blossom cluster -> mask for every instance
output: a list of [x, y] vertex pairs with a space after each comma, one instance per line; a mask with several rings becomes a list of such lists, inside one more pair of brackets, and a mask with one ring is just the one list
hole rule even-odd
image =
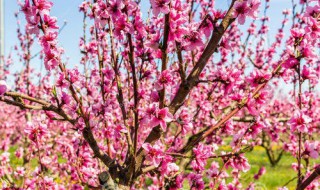
[[31, 35], [33, 34], [39, 36], [41, 32], [38, 30], [43, 30], [43, 34], [39, 37], [43, 52], [45, 55], [45, 61], [44, 59], [46, 69], [49, 70], [56, 68], [59, 64], [60, 59], [60, 55], [63, 50], [57, 45], [57, 41], [58, 31], [59, 28], [57, 24], [57, 18], [50, 15], [50, 11], [53, 3], [47, 0], [32, 0], [32, 3], [28, 0], [21, 4], [21, 9], [25, 16], [27, 23], [26, 27], [28, 31]]

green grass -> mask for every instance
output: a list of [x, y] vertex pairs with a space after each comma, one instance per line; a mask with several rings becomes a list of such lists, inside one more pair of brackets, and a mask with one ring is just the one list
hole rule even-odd
[[[246, 173], [243, 181], [242, 181], [245, 187], [254, 180], [253, 176], [258, 173], [259, 170], [263, 165], [266, 169], [266, 174], [262, 175], [260, 179], [255, 181], [256, 185], [261, 187], [265, 189], [276, 189], [283, 186], [298, 174], [292, 169], [291, 164], [297, 161], [295, 158], [287, 153], [284, 153], [281, 159], [278, 164], [274, 167], [272, 167], [268, 160], [265, 150], [261, 147], [255, 147], [253, 151], [245, 154], [252, 168]], [[296, 179], [292, 180], [289, 184], [285, 186], [290, 189], [294, 189], [296, 185]]]
[[[292, 169], [292, 163], [296, 163], [297, 161], [295, 157], [288, 153], [284, 152], [281, 159], [277, 165], [273, 167], [271, 165], [269, 162], [268, 157], [264, 148], [260, 146], [255, 146], [253, 150], [244, 154], [247, 159], [251, 167], [249, 171], [241, 175], [240, 181], [243, 185], [243, 189], [247, 188], [250, 183], [254, 182], [258, 188], [263, 190], [270, 189], [277, 189], [285, 185], [289, 190], [293, 190], [296, 188], [297, 180], [296, 181], [297, 172]], [[259, 170], [263, 165], [266, 169], [266, 173], [257, 180], [254, 179], [254, 175], [258, 173]], [[309, 166], [313, 166], [314, 163], [320, 164], [320, 158], [316, 159], [310, 159]], [[220, 147], [220, 150], [230, 152], [232, 148], [228, 145]], [[226, 139], [226, 144], [230, 144], [231, 138]], [[274, 146], [273, 149], [279, 149], [279, 146]], [[301, 164], [306, 164], [303, 160]], [[303, 168], [302, 170], [303, 174], [305, 172]], [[229, 182], [233, 181], [230, 178]]]

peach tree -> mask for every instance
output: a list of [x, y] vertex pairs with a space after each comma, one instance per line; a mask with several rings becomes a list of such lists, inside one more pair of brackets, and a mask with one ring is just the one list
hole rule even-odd
[[[291, 154], [297, 161], [292, 165], [297, 173], [297, 189], [317, 189], [320, 185], [316, 179], [320, 173], [320, 166], [310, 164], [310, 160], [319, 157], [320, 103], [319, 83], [320, 63], [319, 55], [320, 21], [320, 2], [316, 0], [300, 0], [283, 12], [283, 18], [269, 20], [270, 0], [229, 0], [229, 6], [222, 10], [217, 8], [218, 1], [208, 0], [150, 0], [150, 8], [146, 16], [140, 9], [145, 1], [135, 0], [85, 0], [78, 7], [83, 16], [83, 34], [78, 45], [82, 56], [79, 63], [71, 66], [63, 56], [68, 50], [59, 46], [59, 28], [56, 17], [50, 13], [53, 3], [48, 0], [25, 0], [20, 3], [20, 15], [24, 15], [26, 25], [18, 25], [17, 34], [19, 41], [15, 49], [23, 68], [16, 72], [11, 70], [14, 64], [10, 55], [0, 67], [0, 99], [1, 103], [0, 128], [1, 134], [0, 176], [3, 188], [30, 189], [178, 189], [185, 187], [192, 189], [255, 189], [255, 182], [265, 171], [262, 167], [247, 187], [241, 183], [242, 174], [251, 168], [245, 153], [260, 145], [269, 151], [272, 143], [280, 144], [282, 150]], [[30, 65], [37, 55], [46, 71], [42, 72]], [[270, 29], [276, 22], [281, 26], [270, 40]], [[39, 55], [32, 51], [34, 44], [39, 44], [41, 48]], [[21, 161], [16, 168], [10, 161], [13, 157]], [[270, 160], [277, 160], [270, 151]], [[9, 78], [14, 78], [14, 82], [9, 84]], [[16, 151], [10, 153], [12, 146]], [[229, 145], [229, 150], [222, 149]]]

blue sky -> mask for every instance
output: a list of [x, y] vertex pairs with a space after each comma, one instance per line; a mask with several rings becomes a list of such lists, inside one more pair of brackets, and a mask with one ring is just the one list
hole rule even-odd
[[[67, 57], [70, 57], [70, 61], [76, 61], [78, 57], [80, 57], [79, 49], [77, 48], [79, 43], [79, 38], [82, 33], [82, 15], [78, 11], [78, 5], [83, 1], [79, 0], [54, 0], [54, 5], [52, 9], [51, 15], [58, 17], [58, 23], [60, 27], [63, 25], [64, 21], [67, 21], [67, 25], [64, 29], [59, 36], [59, 40], [60, 44], [65, 48]], [[16, 21], [14, 14], [16, 12], [20, 9], [15, 0], [5, 0], [5, 38], [6, 36], [5, 45], [5, 51], [7, 55], [13, 47], [18, 42], [17, 38], [16, 29], [17, 28]], [[19, 15], [20, 20], [24, 23], [24, 14]], [[36, 54], [36, 51], [32, 52]]]
[[[53, 0], [54, 5], [50, 14], [57, 17], [59, 26], [63, 25], [64, 21], [67, 21], [67, 25], [64, 29], [59, 36], [59, 42], [61, 46], [66, 50], [65, 54], [69, 59], [69, 63], [76, 66], [79, 62], [80, 56], [79, 48], [78, 47], [79, 39], [82, 34], [82, 21], [83, 15], [78, 11], [78, 7], [82, 0]], [[14, 13], [18, 11], [19, 7], [15, 0], [4, 0], [5, 4], [5, 55], [9, 55], [8, 54], [18, 42], [17, 37], [15, 32], [17, 27], [15, 18], [14, 17]], [[270, 26], [271, 30], [270, 36], [272, 41], [274, 35], [279, 27], [281, 26], [282, 17], [282, 10], [289, 8], [291, 8], [291, 0], [271, 0], [269, 14], [271, 21], [272, 25]], [[216, 7], [225, 10], [230, 0], [216, 0]], [[144, 14], [149, 9], [150, 5], [148, 0], [142, 0], [142, 9]], [[20, 19], [23, 25], [24, 18], [23, 14], [20, 14]], [[39, 47], [36, 46], [33, 52], [34, 53], [38, 52]], [[39, 63], [35, 60], [32, 64], [37, 67]], [[244, 25], [244, 29], [246, 29], [248, 25]], [[264, 1], [263, 1], [262, 5], [264, 6]]]

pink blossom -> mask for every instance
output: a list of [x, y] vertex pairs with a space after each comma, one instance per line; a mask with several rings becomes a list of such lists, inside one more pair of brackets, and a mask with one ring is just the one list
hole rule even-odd
[[26, 28], [30, 34], [33, 34], [38, 35], [39, 33], [39, 29], [38, 25], [34, 24], [32, 24], [28, 23], [26, 27]]
[[[89, 168], [93, 166], [93, 160], [91, 155], [89, 155], [91, 154], [86, 152], [82, 154], [81, 157], [81, 163], [84, 167]], [[89, 172], [89, 171], [85, 169], [85, 170]]]
[[145, 113], [143, 117], [140, 122], [140, 124], [145, 126], [148, 125], [149, 125], [151, 118], [153, 118], [156, 114], [157, 108], [155, 103], [154, 103], [152, 104], [151, 104], [146, 108]]
[[152, 127], [156, 126], [160, 124], [161, 128], [164, 130], [166, 129], [167, 125], [166, 123], [172, 121], [173, 117], [171, 113], [170, 113], [168, 108], [167, 107], [156, 111], [155, 116], [154, 114], [150, 122], [150, 127]]
[[43, 16], [43, 20], [46, 26], [49, 30], [59, 29], [59, 27], [57, 25], [57, 19], [56, 17], [52, 17], [46, 14]]
[[197, 171], [201, 171], [205, 169], [206, 162], [209, 157], [213, 155], [213, 150], [214, 152], [213, 146], [203, 145], [204, 144], [199, 144], [197, 147], [193, 148], [193, 152], [196, 158], [196, 159], [191, 162], [191, 167], [192, 165], [193, 170]]
[[26, 179], [25, 184], [27, 188], [27, 190], [29, 190], [36, 189], [37, 183], [36, 179], [32, 178], [34, 179]]
[[196, 158], [199, 159], [206, 159], [210, 157], [211, 155], [212, 157], [213, 151], [213, 146], [211, 146], [205, 145], [201, 143], [197, 147], [193, 148], [193, 152]]
[[234, 125], [232, 121], [233, 120], [228, 120], [225, 124], [223, 128], [222, 129], [223, 132], [229, 135], [231, 135], [232, 134], [234, 130], [234, 126], [232, 125]]
[[16, 171], [14, 173], [15, 176], [18, 177], [23, 177], [25, 174], [25, 168], [23, 167], [18, 166], [16, 169]]
[[3, 152], [0, 156], [0, 163], [3, 165], [5, 165], [9, 163], [10, 159], [10, 153], [6, 152]]
[[109, 10], [112, 14], [112, 17], [115, 18], [119, 17], [121, 13], [121, 10], [124, 6], [123, 2], [120, 0], [111, 0], [110, 3]]
[[0, 80], [0, 96], [4, 94], [4, 92], [5, 94], [8, 89], [6, 82], [2, 80]]
[[301, 49], [300, 47], [301, 51], [300, 49], [302, 56], [302, 57], [311, 59], [312, 58], [317, 58], [317, 57], [316, 53], [315, 53], [313, 48], [311, 44], [307, 43], [303, 43], [302, 45], [301, 43]]
[[294, 56], [291, 56], [284, 62], [283, 67], [288, 69], [295, 68], [299, 62]]
[[56, 52], [52, 50], [50, 50], [46, 55], [44, 62], [45, 62], [45, 66], [47, 70], [51, 70], [57, 67], [59, 63], [58, 56], [58, 52]]
[[47, 0], [37, 0], [36, 6], [38, 10], [44, 13], [48, 13], [53, 5], [53, 3]]
[[242, 101], [245, 97], [245, 93], [244, 95], [243, 91], [240, 91], [240, 92], [233, 94], [230, 96], [232, 100], [239, 102]]
[[75, 69], [69, 70], [70, 81], [71, 83], [75, 83], [79, 81], [81, 76], [81, 75], [78, 69], [76, 67]]
[[250, 127], [250, 131], [249, 133], [251, 134], [252, 138], [256, 138], [259, 133], [265, 128], [265, 125], [261, 122], [256, 122]]
[[84, 190], [84, 187], [80, 186], [82, 185], [77, 184], [73, 184], [71, 188], [71, 190]]
[[[187, 21], [186, 17], [185, 17], [181, 11], [173, 9], [170, 13], [170, 25], [169, 38], [167, 38], [171, 41], [174, 41], [183, 42], [183, 36], [184, 36], [189, 32], [187, 27], [184, 25]], [[177, 5], [177, 6], [181, 7], [178, 5]]]
[[200, 33], [197, 31], [191, 31], [190, 33], [186, 35], [185, 40], [183, 44], [184, 48], [186, 51], [190, 51], [195, 49], [199, 47], [203, 47], [204, 45], [204, 44], [201, 39]]
[[86, 47], [86, 51], [91, 54], [93, 54], [97, 53], [97, 49], [98, 45], [96, 41], [95, 40], [90, 42], [89, 42]]
[[150, 0], [150, 1], [152, 8], [152, 9], [154, 16], [158, 16], [159, 12], [160, 13], [168, 14], [170, 10], [169, 7], [170, 0]]
[[102, 71], [106, 79], [110, 80], [114, 79], [114, 75], [115, 75], [113, 70], [111, 69], [106, 68]]
[[205, 188], [203, 179], [201, 174], [192, 173], [191, 172], [188, 176], [190, 188], [192, 190], [203, 190]]
[[128, 131], [126, 127], [122, 125], [116, 125], [114, 129], [114, 131], [113, 135], [118, 138], [121, 138], [121, 133], [127, 133]]
[[45, 34], [45, 35], [41, 37], [41, 43], [44, 49], [45, 54], [50, 53], [52, 46], [56, 45], [56, 41], [58, 33], [56, 32], [50, 31]]
[[163, 153], [162, 148], [159, 144], [156, 144], [152, 146], [152, 145], [148, 143], [145, 143], [141, 146], [146, 150], [147, 154], [147, 159], [151, 160], [154, 166], [158, 167], [163, 157]]
[[68, 80], [67, 82], [65, 79], [65, 75], [62, 73], [61, 72], [58, 78], [56, 83], [57, 87], [61, 87], [64, 88], [69, 86]]
[[236, 1], [236, 2], [234, 6], [235, 11], [234, 14], [235, 17], [238, 17], [238, 20], [239, 24], [244, 24], [246, 19], [246, 17], [249, 12], [249, 7], [247, 1]]
[[264, 174], [266, 173], [266, 169], [263, 165], [259, 170], [258, 173], [254, 175], [254, 179], [257, 180]]
[[89, 2], [86, 1], [82, 2], [79, 6], [79, 11], [82, 12], [87, 12], [87, 11], [90, 6]]
[[157, 91], [152, 91], [150, 95], [150, 98], [152, 102], [158, 102], [159, 100], [159, 95]]
[[56, 182], [54, 182], [52, 177], [45, 176], [43, 179], [43, 184], [42, 185], [49, 189], [56, 189], [54, 188], [56, 184], [54, 183]]
[[320, 5], [317, 5], [313, 6], [307, 6], [306, 8], [305, 15], [303, 16], [307, 17], [311, 17], [316, 18], [320, 11]]
[[70, 104], [71, 100], [71, 98], [67, 93], [63, 92], [62, 91], [61, 101], [62, 99], [62, 104], [68, 104], [66, 105]]
[[230, 162], [231, 167], [232, 167], [241, 171], [246, 172], [250, 169], [250, 166], [247, 159], [242, 155], [241, 155], [239, 156], [238, 156], [231, 160], [231, 164]]
[[182, 189], [183, 185], [184, 178], [182, 178], [184, 177], [180, 174], [176, 176], [174, 181], [170, 184], [170, 190], [177, 190]]
[[260, 92], [255, 96], [254, 97], [255, 102], [259, 105], [261, 105], [265, 104], [270, 96], [269, 91], [265, 90], [264, 90]]
[[27, 20], [27, 25], [26, 27], [28, 31], [32, 34], [34, 34], [38, 35], [39, 33], [39, 29], [38, 25], [40, 21], [40, 19], [38, 15], [37, 14], [37, 10], [38, 10], [35, 6], [31, 6], [29, 0], [25, 0], [25, 2], [24, 4], [20, 4], [21, 8], [22, 11], [24, 12], [26, 20]]
[[123, 35], [121, 35], [125, 32], [130, 32], [131, 28], [131, 25], [129, 24], [124, 16], [120, 16], [115, 23], [115, 25], [114, 32], [115, 36], [119, 38], [119, 40], [122, 40], [123, 39]]
[[52, 160], [49, 156], [45, 156], [41, 158], [41, 163], [45, 165], [48, 165], [52, 163], [53, 159]]
[[207, 173], [210, 177], [214, 178], [215, 177], [219, 174], [219, 166], [220, 168], [219, 163], [215, 162], [212, 162], [208, 172]]
[[317, 19], [310, 18], [305, 19], [307, 22], [307, 26], [305, 28], [305, 32], [309, 35], [310, 35], [311, 38], [318, 38], [320, 35], [320, 30], [319, 21], [315, 20]]
[[298, 130], [299, 132], [303, 132], [307, 133], [308, 131], [308, 125], [312, 120], [312, 119], [301, 111], [295, 111], [293, 116], [288, 122], [291, 128], [291, 131], [295, 131]]
[[260, 7], [261, 1], [259, 0], [248, 0], [248, 5], [250, 8], [248, 15], [252, 17], [252, 18], [256, 18], [258, 13], [259, 5]]
[[[291, 166], [293, 170], [297, 171], [298, 169], [298, 163], [292, 163]], [[299, 165], [302, 167], [300, 168], [304, 168], [304, 165], [303, 164]]]
[[156, 91], [157, 89], [158, 91], [163, 89], [164, 87], [165, 89], [165, 86], [172, 84], [173, 80], [172, 75], [169, 70], [164, 70], [161, 74], [158, 80], [155, 84]]
[[251, 16], [249, 17], [256, 18], [257, 16], [259, 7], [261, 3], [260, 0], [250, 0], [246, 1], [236, 1], [235, 5], [234, 6], [234, 17], [237, 17], [238, 19], [239, 24], [244, 24], [246, 19], [246, 16]]
[[305, 152], [304, 150], [303, 154], [308, 155], [312, 158], [316, 159], [317, 158], [319, 157], [319, 143], [317, 142], [313, 142], [313, 143], [309, 141], [306, 141], [304, 145], [305, 145]]
[[242, 136], [243, 137], [245, 133], [245, 129], [242, 129], [237, 132], [239, 133], [234, 134], [233, 137], [232, 141], [230, 142], [230, 146], [233, 147], [235, 147], [237, 143], [238, 143], [242, 140]]
[[182, 110], [179, 116], [178, 123], [180, 123], [182, 127], [182, 134], [185, 134], [192, 130], [193, 126], [193, 124], [191, 116], [188, 111], [184, 109], [185, 110]]
[[165, 166], [164, 169], [165, 169], [164, 174], [165, 176], [170, 177], [175, 176], [179, 171], [179, 166], [177, 164], [173, 163], [169, 163], [164, 165]]
[[27, 122], [27, 126], [25, 127], [24, 131], [28, 136], [31, 141], [36, 142], [48, 136], [47, 126], [46, 125], [41, 123], [39, 124], [35, 124], [31, 122]]
[[[105, 3], [101, 1], [96, 1], [98, 2], [94, 3], [93, 11], [94, 15], [95, 18], [94, 18], [96, 25], [100, 27], [101, 28], [105, 27], [105, 26], [108, 22], [108, 18], [110, 17], [109, 13], [109, 9], [108, 11], [107, 7], [106, 3]], [[112, 12], [115, 10], [110, 9], [110, 12]], [[116, 9], [118, 7], [114, 7], [116, 11]], [[116, 19], [115, 17], [114, 19]]]
[[[262, 98], [259, 98], [260, 97], [259, 93], [257, 96], [253, 97], [249, 97], [247, 101], [246, 105], [245, 105], [251, 115], [258, 116], [259, 114], [259, 112], [257, 108], [258, 106], [257, 102], [258, 103], [259, 100], [260, 104], [262, 102], [263, 104], [264, 100], [264, 99], [263, 95]], [[257, 98], [257, 99], [258, 101], [255, 101], [257, 100], [254, 98]]]
[[18, 158], [22, 158], [23, 156], [23, 148], [21, 147], [19, 148], [15, 151], [15, 156]]
[[291, 11], [290, 9], [284, 9], [282, 12], [282, 14], [287, 15], [288, 15], [292, 12]]
[[199, 26], [201, 30], [205, 35], [207, 37], [209, 37], [212, 31], [212, 29], [213, 27], [211, 22], [207, 20], [203, 21], [205, 22], [202, 22], [200, 26]]
[[304, 36], [305, 32], [305, 30], [300, 28], [294, 28], [290, 30], [291, 36], [296, 39], [302, 38]]
[[254, 87], [258, 86], [258, 85], [266, 82], [271, 78], [271, 74], [267, 73], [267, 72], [256, 69], [250, 74], [250, 75], [247, 79], [247, 80], [250, 84], [250, 86]]
[[307, 79], [312, 80], [314, 80], [318, 78], [316, 72], [313, 68], [309, 67], [308, 67], [305, 65], [304, 64], [302, 71], [301, 77], [305, 80]]

